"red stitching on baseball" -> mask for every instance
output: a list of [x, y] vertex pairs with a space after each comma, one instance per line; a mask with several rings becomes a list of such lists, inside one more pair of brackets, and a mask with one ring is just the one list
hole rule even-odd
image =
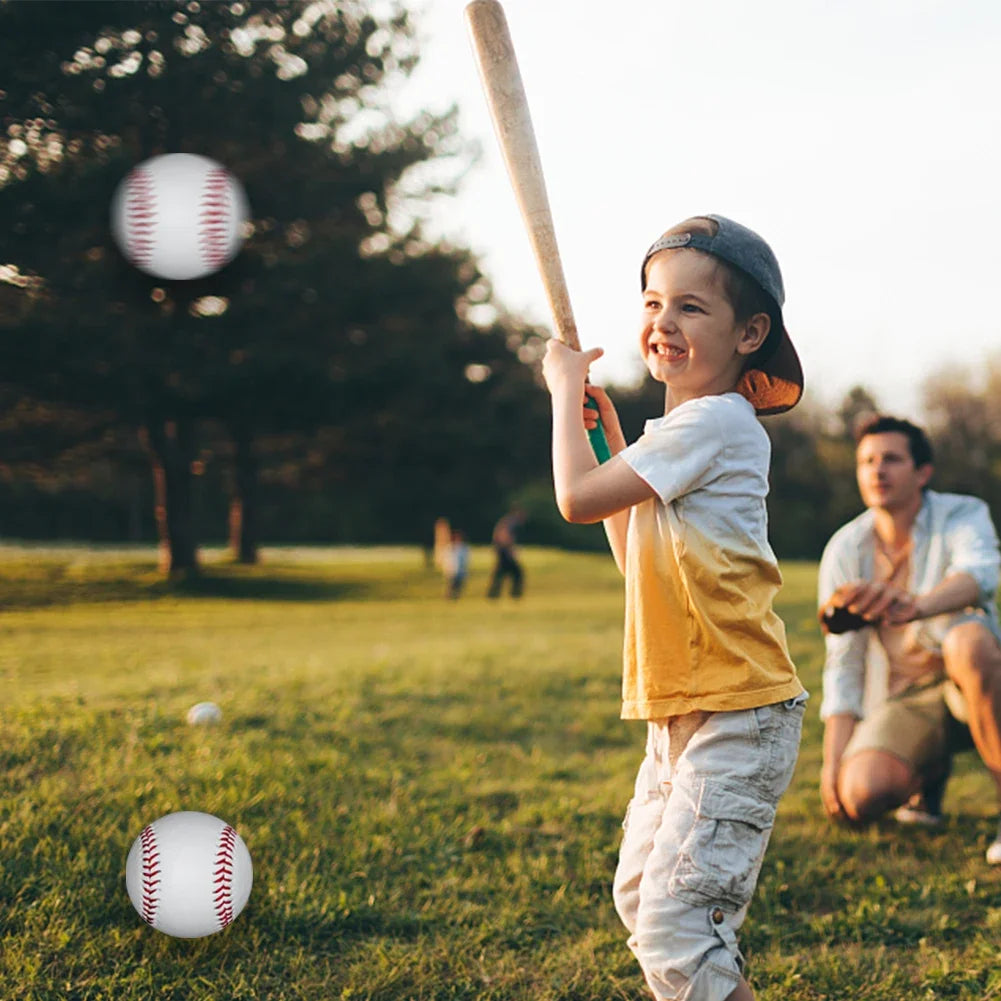
[[126, 194], [126, 246], [127, 254], [132, 263], [141, 266], [148, 266], [151, 260], [155, 241], [155, 229], [157, 208], [155, 190], [152, 179], [148, 172], [140, 168], [136, 168], [131, 171], [128, 180]]
[[160, 867], [159, 856], [154, 829], [149, 824], [140, 834], [142, 858], [142, 903], [141, 916], [148, 924], [153, 925], [155, 921], [158, 898], [158, 887], [160, 883]]
[[234, 920], [232, 896], [232, 887], [234, 852], [237, 832], [230, 826], [225, 824], [221, 832], [215, 859], [214, 880], [215, 890], [213, 895], [215, 910], [222, 929]]
[[227, 258], [227, 222], [230, 213], [228, 172], [224, 169], [216, 168], [208, 172], [201, 202], [200, 224], [199, 238], [203, 263], [214, 269], [224, 264]]

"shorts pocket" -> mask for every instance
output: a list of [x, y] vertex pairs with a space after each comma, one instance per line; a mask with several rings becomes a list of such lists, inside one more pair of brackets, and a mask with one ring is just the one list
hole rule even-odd
[[670, 880], [670, 894], [696, 906], [718, 903], [737, 910], [750, 902], [775, 818], [775, 806], [758, 798], [745, 787], [739, 789], [709, 780], [702, 780], [694, 786], [693, 822], [680, 847], [678, 861]]

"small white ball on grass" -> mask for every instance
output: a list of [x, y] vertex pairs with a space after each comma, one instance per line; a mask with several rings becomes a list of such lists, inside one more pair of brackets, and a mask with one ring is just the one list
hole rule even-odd
[[219, 723], [222, 718], [222, 713], [220, 708], [216, 703], [209, 701], [194, 704], [187, 712], [187, 722], [191, 725], [207, 725]]

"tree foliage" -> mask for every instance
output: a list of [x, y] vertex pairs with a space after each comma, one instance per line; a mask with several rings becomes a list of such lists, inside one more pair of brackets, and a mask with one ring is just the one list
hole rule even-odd
[[990, 504], [996, 524], [1001, 524], [1001, 354], [996, 354], [979, 367], [958, 366], [933, 374], [922, 385], [924, 408], [928, 415], [928, 429], [934, 450], [935, 470], [932, 486], [980, 496]]
[[[162, 473], [183, 479], [198, 455], [198, 429], [208, 420], [228, 432], [235, 456], [256, 474], [266, 437], [298, 434], [322, 443], [322, 472], [313, 462], [312, 477], [340, 487], [358, 510], [396, 520], [402, 535], [414, 537], [444, 503], [489, 507], [517, 478], [539, 470], [545, 453], [526, 429], [545, 403], [536, 381], [516, 355], [535, 336], [498, 311], [475, 259], [465, 249], [432, 245], [423, 237], [419, 204], [438, 189], [418, 169], [433, 161], [461, 172], [471, 156], [457, 130], [455, 111], [395, 122], [387, 95], [412, 69], [418, 56], [408, 14], [390, 2], [375, 17], [368, 3], [8, 3], [0, 3], [0, 219], [0, 370], [6, 383], [35, 401], [114, 413], [123, 425], [142, 427]], [[113, 190], [133, 164], [165, 152], [195, 152], [225, 163], [243, 183], [251, 202], [253, 231], [235, 262], [213, 276], [185, 283], [156, 280], [132, 268], [113, 245], [107, 218]]]
[[[412, 23], [397, 2], [135, 2], [42, 3], [0, 0], [0, 515], [5, 533], [82, 530], [58, 497], [71, 498], [100, 536], [146, 534], [153, 519], [134, 514], [152, 491], [135, 483], [145, 441], [161, 492], [156, 508], [179, 561], [194, 563], [197, 538], [224, 532], [226, 490], [260, 505], [253, 523], [269, 538], [344, 541], [416, 541], [442, 513], [482, 540], [511, 497], [519, 496], [533, 512], [526, 539], [603, 546], [601, 531], [558, 526], [548, 478], [548, 403], [538, 381], [539, 333], [504, 313], [470, 251], [427, 241], [420, 220], [430, 197], [458, 179], [472, 159], [453, 110], [396, 122], [390, 100], [418, 59]], [[189, 282], [156, 281], [128, 265], [112, 242], [107, 216], [113, 191], [132, 165], [163, 152], [198, 152], [226, 164], [243, 182], [252, 204], [252, 232], [235, 262], [213, 276]], [[770, 531], [779, 556], [816, 557], [833, 530], [861, 509], [854, 478], [854, 428], [878, 403], [865, 387], [855, 387], [831, 415], [805, 403], [764, 423], [773, 443]], [[972, 374], [964, 369], [936, 374], [925, 388], [926, 421], [938, 454], [934, 486], [984, 495], [1001, 516], [1001, 361]], [[662, 388], [650, 382], [614, 394], [628, 438], [636, 438], [645, 419], [663, 412]], [[116, 513], [97, 527], [95, 497]]]

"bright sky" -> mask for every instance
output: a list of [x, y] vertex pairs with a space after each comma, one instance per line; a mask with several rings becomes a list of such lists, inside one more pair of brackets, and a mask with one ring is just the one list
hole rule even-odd
[[[1001, 4], [994, 0], [547, 0], [507, 0], [505, 7], [533, 117], [581, 343], [607, 350], [592, 370], [595, 382], [628, 381], [636, 371], [640, 263], [647, 246], [665, 229], [689, 215], [716, 211], [758, 230], [778, 255], [786, 284], [786, 322], [803, 362], [809, 396], [834, 407], [853, 384], [865, 384], [885, 408], [920, 419], [918, 386], [927, 375], [955, 364], [976, 366], [1001, 348]], [[534, 321], [549, 323], [546, 302], [490, 123], [462, 17], [463, 0], [411, 0], [424, 44], [422, 62], [404, 97], [414, 106], [440, 110], [457, 101], [464, 132], [482, 142], [483, 158], [463, 182], [459, 197], [435, 206], [432, 232], [452, 236], [478, 253], [501, 301]]]

